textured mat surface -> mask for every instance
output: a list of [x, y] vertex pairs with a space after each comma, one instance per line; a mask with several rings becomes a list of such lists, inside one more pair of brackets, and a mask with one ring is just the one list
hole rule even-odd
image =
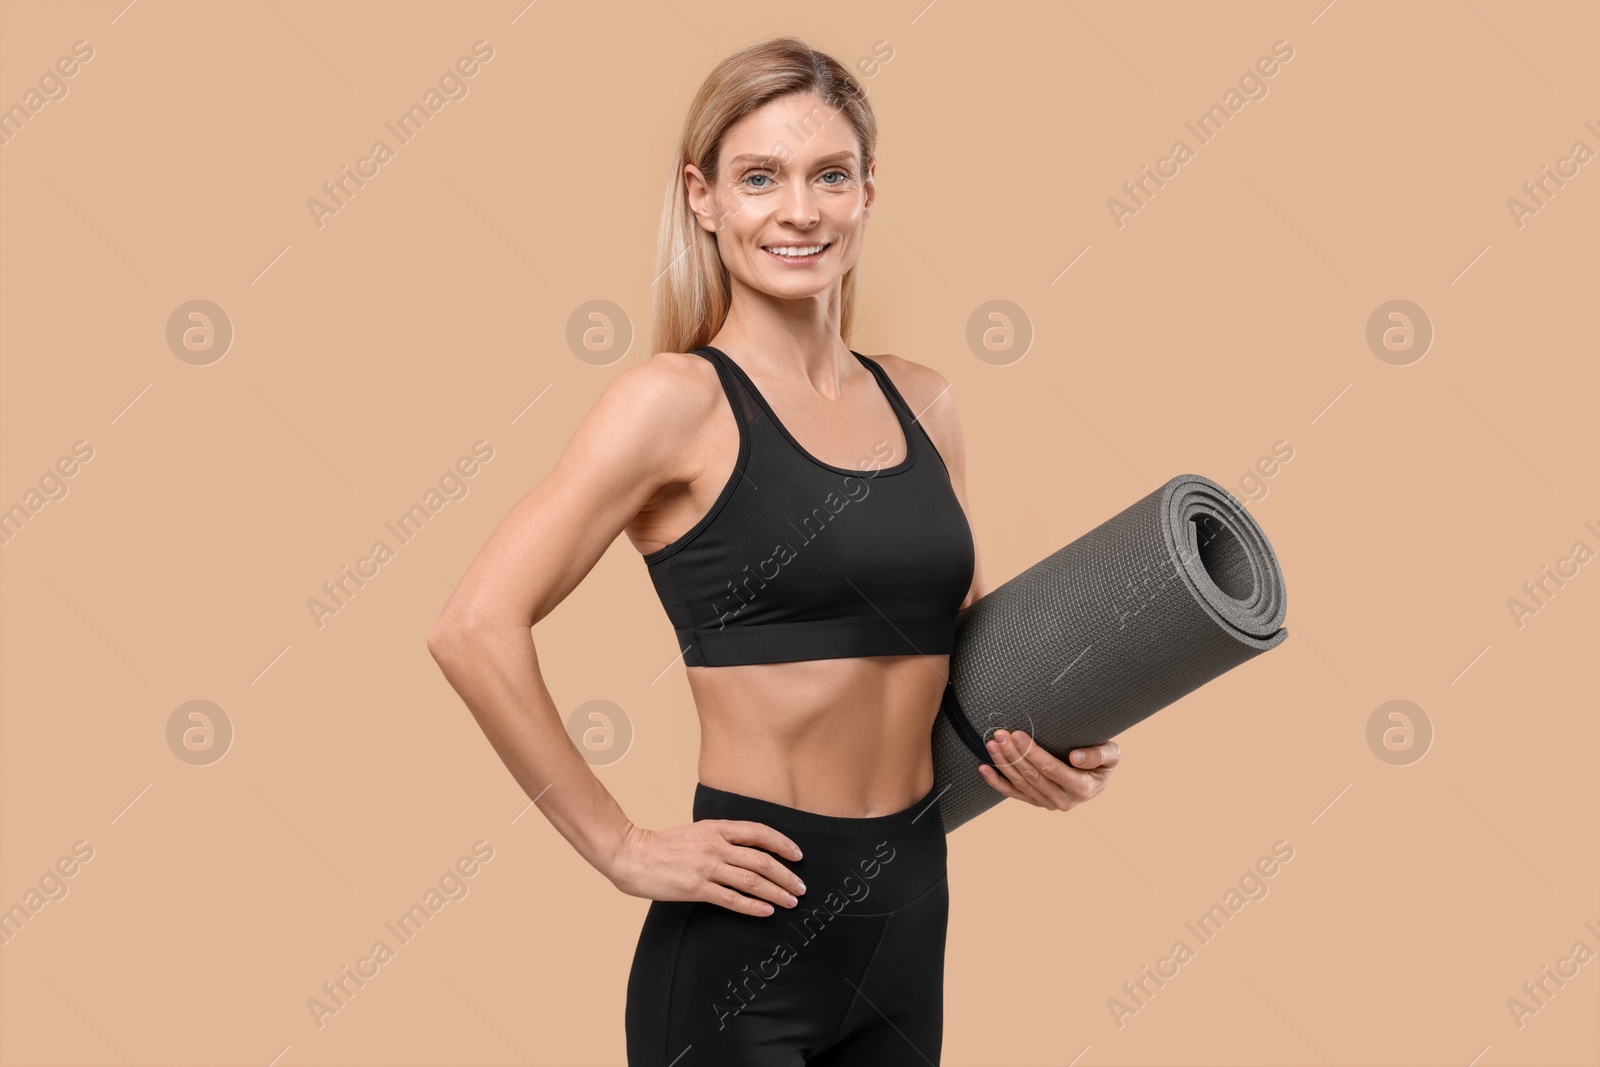
[[1219, 484], [1198, 475], [1180, 475], [1081, 537], [991, 591], [959, 614], [950, 678], [933, 733], [935, 784], [947, 833], [1006, 799], [978, 775], [978, 761], [991, 762], [983, 745], [996, 729], [1023, 729], [1049, 752], [1063, 760], [1071, 749], [1100, 744], [1223, 673], [1284, 641], [1286, 605], [1283, 577], [1268, 539], [1242, 505]]

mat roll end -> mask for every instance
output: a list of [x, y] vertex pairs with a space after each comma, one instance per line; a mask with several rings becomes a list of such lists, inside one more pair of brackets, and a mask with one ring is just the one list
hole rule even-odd
[[976, 769], [989, 758], [983, 744], [997, 729], [1023, 729], [1049, 753], [1063, 760], [1071, 750], [1102, 744], [1156, 711], [1285, 639], [1286, 592], [1275, 552], [1252, 516], [1225, 488], [1201, 475], [1178, 475], [1117, 515], [1001, 585], [959, 613], [950, 676], [932, 732], [936, 793], [947, 833], [1006, 799]]

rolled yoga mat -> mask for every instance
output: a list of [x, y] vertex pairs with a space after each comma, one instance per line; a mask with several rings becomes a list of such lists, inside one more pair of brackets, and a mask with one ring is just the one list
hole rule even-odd
[[994, 763], [983, 746], [996, 729], [1022, 729], [1048, 752], [1064, 760], [1072, 749], [1100, 745], [1198, 687], [1285, 640], [1286, 595], [1282, 573], [1267, 537], [1241, 504], [1225, 488], [1202, 476], [1181, 474], [1105, 522], [995, 589], [958, 613], [949, 679], [933, 731], [935, 783], [946, 833], [1007, 799], [979, 776], [978, 763]]

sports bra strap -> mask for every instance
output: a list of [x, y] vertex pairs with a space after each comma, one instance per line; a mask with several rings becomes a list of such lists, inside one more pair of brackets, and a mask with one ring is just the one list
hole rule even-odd
[[866, 364], [879, 382], [883, 391], [906, 423], [916, 422], [916, 417], [888, 374], [877, 361], [851, 350], [853, 355]]
[[725, 394], [742, 431], [756, 422], [763, 414], [759, 400], [750, 394], [727, 356], [711, 346], [702, 346], [691, 350], [696, 354], [701, 355], [715, 366]]

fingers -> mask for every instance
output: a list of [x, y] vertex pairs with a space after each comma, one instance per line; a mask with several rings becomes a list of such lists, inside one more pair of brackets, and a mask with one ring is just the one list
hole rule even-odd
[[753, 907], [735, 909], [758, 915], [772, 914], [776, 905], [791, 909], [799, 904], [798, 898], [783, 888], [746, 867], [723, 862], [710, 877], [717, 890], [726, 889], [742, 896], [741, 904], [747, 903]]
[[[799, 858], [800, 850], [792, 840], [771, 827], [758, 822], [735, 820], [704, 820], [701, 824], [713, 829], [724, 842], [718, 850], [719, 860], [707, 876], [705, 900], [742, 913], [760, 916], [773, 914], [776, 906], [795, 908], [806, 888], [804, 882], [765, 848]], [[745, 847], [739, 842], [748, 842], [761, 847]]]
[[[1120, 749], [1114, 741], [1103, 745], [1074, 750], [1069, 755], [1076, 767], [1052, 758], [1049, 763], [1041, 763], [1041, 771], [1058, 786], [1070, 801], [1063, 810], [1096, 796], [1105, 788], [1108, 775], [1120, 759]], [[1028, 734], [1018, 731], [1013, 735], [1020, 734], [1024, 743], [1028, 743]], [[1035, 749], [1043, 753], [1042, 745], [1033, 744]]]
[[997, 730], [989, 746], [998, 766], [1013, 786], [1034, 804], [1052, 810], [1068, 810], [1078, 801], [1092, 795], [1098, 788], [1093, 776], [1073, 769], [1054, 757], [1024, 732]]
[[730, 845], [728, 853], [724, 857], [725, 861], [734, 866], [744, 868], [761, 875], [768, 881], [794, 895], [805, 893], [805, 885], [799, 876], [768, 853], [759, 850]]
[[1072, 766], [1084, 770], [1115, 767], [1120, 760], [1120, 747], [1113, 741], [1097, 746], [1074, 750], [1068, 754]]
[[1038, 764], [1040, 755], [1049, 756], [1036, 744], [1021, 745], [1008, 731], [997, 730], [986, 746], [996, 766], [1017, 792], [1029, 803], [1048, 809], [1057, 808], [1056, 789], [1043, 775]]
[[746, 895], [726, 885], [713, 881], [706, 884], [699, 896], [690, 899], [697, 899], [723, 907], [735, 912], [755, 916], [765, 916], [773, 914], [774, 905], [765, 900]]
[[737, 844], [758, 846], [776, 854], [780, 854], [798, 861], [803, 855], [794, 841], [768, 825], [759, 822], [742, 820], [703, 820], [713, 823], [720, 828], [726, 840]]

